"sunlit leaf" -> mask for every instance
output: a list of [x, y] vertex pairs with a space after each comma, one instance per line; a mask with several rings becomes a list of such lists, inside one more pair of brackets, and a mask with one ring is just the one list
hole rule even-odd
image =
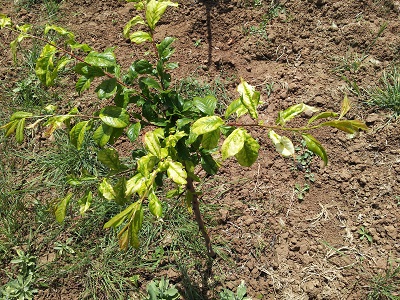
[[36, 64], [35, 71], [37, 76], [42, 83], [48, 86], [53, 84], [54, 80], [53, 81], [54, 75], [52, 73], [54, 69], [54, 64], [53, 59], [56, 53], [57, 53], [57, 49], [54, 45], [46, 44], [43, 48], [41, 53], [39, 57], [36, 62]]
[[32, 116], [33, 116], [33, 114], [28, 112], [20, 111], [16, 111], [18, 112], [13, 113], [11, 117], [10, 116], [10, 121], [11, 121], [24, 118], [28, 118]]
[[186, 178], [187, 178], [187, 174], [185, 170], [184, 171], [184, 167], [180, 162], [170, 161], [169, 162], [167, 173], [168, 177], [174, 181], [175, 183], [180, 184], [182, 185], [187, 183]]
[[368, 130], [368, 128], [364, 122], [357, 120], [337, 120], [335, 121], [330, 121], [322, 123], [321, 126], [328, 126], [336, 128], [340, 130], [348, 133], [353, 134], [359, 131], [360, 130]]
[[222, 157], [223, 160], [228, 159], [227, 158], [235, 155], [243, 148], [245, 139], [245, 135], [246, 131], [245, 130], [241, 128], [237, 128], [226, 138], [221, 147], [221, 151]]
[[210, 150], [215, 148], [218, 146], [220, 138], [220, 130], [219, 128], [211, 132], [206, 133], [203, 135], [201, 144], [203, 148], [208, 149]]
[[66, 214], [66, 210], [69, 203], [71, 199], [73, 194], [72, 193], [68, 193], [66, 197], [62, 199], [61, 200], [56, 206], [55, 215], [57, 222], [61, 223], [64, 221]]
[[245, 137], [244, 144], [242, 148], [235, 156], [238, 161], [239, 164], [243, 166], [248, 167], [250, 166], [257, 160], [258, 156], [258, 152], [260, 147], [259, 143], [246, 132]]
[[132, 142], [136, 141], [139, 136], [141, 128], [141, 124], [140, 122], [136, 122], [138, 123], [131, 124], [128, 129], [127, 132], [127, 136], [131, 142]]
[[80, 208], [79, 210], [81, 215], [83, 216], [85, 212], [89, 209], [92, 201], [92, 192], [90, 191], [88, 191], [82, 198], [78, 200], [78, 204], [79, 204]]
[[150, 211], [155, 217], [160, 218], [162, 215], [162, 208], [161, 203], [157, 196], [156, 196], [154, 192], [150, 192], [148, 196], [149, 204], [149, 209]]
[[333, 112], [324, 112], [320, 113], [314, 116], [309, 119], [308, 124], [310, 124], [315, 121], [319, 119], [334, 117], [336, 117], [340, 114]]
[[103, 147], [107, 144], [110, 139], [111, 135], [113, 131], [113, 128], [103, 123], [94, 131], [93, 135], [93, 139], [98, 146]]
[[56, 31], [59, 34], [64, 36], [68, 36], [69, 39], [73, 40], [74, 38], [74, 34], [71, 32], [59, 26], [53, 25], [46, 25], [45, 27], [44, 34], [48, 34], [49, 31], [52, 30]]
[[88, 54], [84, 60], [86, 63], [92, 66], [97, 67], [112, 67], [116, 66], [116, 61], [114, 53], [110, 51], [108, 51], [101, 53], [94, 51], [93, 51]]
[[213, 96], [207, 96], [203, 98], [197, 97], [194, 98], [193, 101], [194, 104], [200, 111], [209, 116], [213, 115], [217, 105], [217, 99]]
[[137, 174], [127, 181], [126, 185], [126, 189], [125, 194], [127, 197], [133, 194], [134, 193], [139, 193], [139, 194], [146, 188], [145, 184], [146, 178], [140, 173]]
[[272, 130], [270, 130], [269, 135], [270, 138], [274, 144], [276, 148], [277, 152], [286, 157], [291, 156], [294, 154], [295, 150], [293, 145], [290, 139], [285, 136], [281, 136], [276, 133]]
[[123, 30], [123, 34], [125, 38], [129, 38], [129, 34], [131, 27], [132, 27], [138, 24], [146, 24], [141, 16], [136, 16], [130, 20], [124, 27]]
[[5, 27], [7, 26], [11, 26], [12, 24], [11, 19], [5, 15], [4, 14], [0, 14], [0, 29]]
[[161, 156], [161, 148], [160, 137], [163, 137], [163, 133], [162, 129], [158, 129], [156, 130], [147, 132], [144, 137], [144, 142], [147, 150], [154, 155], [159, 158], [163, 158]]
[[151, 41], [153, 40], [150, 34], [146, 32], [142, 31], [135, 31], [137, 32], [133, 32], [129, 37], [132, 43], [133, 42], [137, 44], [141, 44], [147, 41]]
[[229, 118], [233, 113], [236, 113], [237, 117], [238, 118], [243, 115], [247, 113], [248, 113], [248, 111], [246, 107], [243, 104], [240, 98], [239, 98], [235, 100], [227, 107], [225, 114], [225, 118]]
[[348, 95], [345, 95], [342, 103], [341, 112], [339, 118], [339, 120], [346, 115], [348, 111], [349, 111], [351, 107], [351, 103], [347, 96]]
[[115, 200], [116, 198], [116, 194], [112, 186], [105, 177], [102, 182], [99, 186], [99, 191], [104, 198], [108, 200]]
[[110, 148], [106, 148], [98, 151], [98, 155], [97, 156], [98, 160], [112, 170], [116, 170], [117, 171], [121, 169], [121, 163], [119, 159], [119, 155], [117, 151], [114, 149]]
[[194, 122], [191, 127], [191, 133], [192, 131], [195, 135], [199, 135], [214, 131], [224, 124], [224, 122], [220, 117], [216, 116], [206, 116], [208, 117], [203, 117]]
[[99, 116], [102, 121], [109, 126], [115, 128], [124, 128], [129, 125], [130, 121], [130, 117], [128, 113], [124, 108], [113, 106], [105, 106], [100, 112]]
[[175, 3], [170, 1], [163, 1], [151, 0], [147, 3], [146, 12], [146, 17], [147, 23], [151, 30], [154, 30], [155, 28], [156, 23], [158, 22], [168, 6], [172, 6], [177, 7], [179, 3]]
[[18, 144], [22, 144], [24, 139], [24, 134], [25, 122], [25, 118], [21, 118], [23, 119], [19, 119], [19, 120], [16, 127], [16, 140]]
[[315, 139], [312, 135], [305, 133], [303, 133], [302, 136], [306, 143], [307, 148], [314, 153], [320, 157], [324, 162], [325, 167], [328, 163], [328, 158], [325, 150], [318, 140]]
[[157, 163], [159, 160], [157, 157], [152, 154], [147, 154], [149, 155], [142, 156], [137, 162], [137, 170], [145, 177], [147, 177], [154, 168]]
[[275, 123], [284, 126], [288, 121], [294, 118], [302, 113], [306, 111], [316, 112], [318, 109], [307, 105], [303, 103], [299, 103], [290, 107], [285, 110], [278, 113], [278, 117]]
[[253, 119], [257, 119], [258, 118], [257, 107], [259, 103], [260, 99], [260, 93], [256, 91], [255, 91], [254, 87], [250, 85], [242, 79], [241, 78], [241, 82], [237, 88], [238, 93], [239, 91], [240, 97], [241, 95], [240, 100], [242, 103], [247, 109], [250, 115]]
[[122, 224], [122, 223], [126, 218], [137, 206], [137, 202], [136, 202], [134, 203], [133, 203], [124, 210], [123, 211], [116, 215], [107, 222], [105, 224], [103, 227], [104, 229], [107, 228], [112, 227], [114, 228]]
[[86, 130], [89, 123], [89, 121], [83, 121], [78, 123], [71, 129], [71, 130], [69, 134], [71, 143], [79, 150], [80, 150], [83, 143]]

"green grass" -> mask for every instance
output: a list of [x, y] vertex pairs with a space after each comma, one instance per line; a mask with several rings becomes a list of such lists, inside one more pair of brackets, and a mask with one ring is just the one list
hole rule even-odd
[[[383, 274], [378, 274], [373, 277], [370, 287], [370, 291], [368, 295], [368, 300], [381, 300], [385, 299], [390, 300], [400, 300], [400, 270], [399, 259], [395, 262], [389, 260], [388, 266], [386, 270]], [[397, 261], [397, 266], [394, 265]]]
[[393, 67], [390, 71], [385, 71], [380, 80], [380, 85], [366, 90], [368, 99], [366, 101], [367, 104], [379, 108], [383, 109], [387, 109], [393, 112], [395, 116], [400, 116], [400, 75], [398, 67]]
[[16, 0], [15, 3], [17, 9], [24, 9], [29, 11], [37, 5], [41, 5], [46, 13], [46, 17], [50, 20], [54, 21], [57, 17], [59, 10], [60, 0]]
[[196, 97], [203, 97], [211, 95], [218, 99], [217, 111], [222, 112], [223, 108], [227, 107], [231, 100], [227, 90], [225, 81], [220, 78], [216, 78], [213, 82], [209, 83], [205, 83], [195, 76], [191, 76], [193, 77], [188, 77], [182, 80], [177, 84], [176, 89], [182, 97], [189, 99]]

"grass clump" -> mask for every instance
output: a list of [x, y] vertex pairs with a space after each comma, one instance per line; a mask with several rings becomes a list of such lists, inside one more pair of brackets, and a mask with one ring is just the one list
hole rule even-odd
[[393, 111], [396, 116], [400, 116], [400, 75], [398, 67], [395, 67], [389, 71], [384, 72], [380, 80], [380, 86], [375, 87], [367, 90], [368, 99], [366, 103], [369, 105], [375, 106], [379, 108], [386, 109]]
[[[394, 300], [400, 300], [400, 265], [397, 265], [397, 267], [393, 266], [393, 262], [389, 260], [389, 264], [384, 274], [380, 274], [376, 275], [373, 279], [370, 287], [371, 291], [368, 296], [368, 300], [379, 300], [383, 299]], [[397, 264], [400, 260], [396, 260]]]

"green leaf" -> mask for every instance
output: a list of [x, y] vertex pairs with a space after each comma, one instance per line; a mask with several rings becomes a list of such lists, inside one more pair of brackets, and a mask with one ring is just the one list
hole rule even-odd
[[242, 299], [244, 300], [245, 295], [246, 297], [247, 291], [244, 281], [242, 280], [240, 285], [237, 288], [237, 299]]
[[109, 141], [113, 131], [113, 128], [103, 123], [94, 131], [93, 135], [93, 139], [97, 145], [101, 146], [99, 147], [104, 147], [108, 142]]
[[146, 85], [148, 87], [156, 89], [158, 91], [162, 91], [162, 88], [158, 82], [152, 78], [148, 77], [143, 77], [145, 78], [140, 78], [140, 83], [142, 83]]
[[98, 160], [111, 169], [117, 171], [121, 169], [121, 163], [119, 159], [119, 155], [117, 151], [115, 149], [109, 148], [104, 148], [106, 149], [99, 150], [98, 153]]
[[112, 186], [105, 177], [102, 182], [99, 186], [99, 191], [104, 198], [108, 200], [115, 200], [116, 198], [116, 194]]
[[126, 185], [126, 189], [125, 194], [127, 197], [135, 193], [141, 194], [146, 188], [146, 187], [145, 183], [146, 179], [141, 173], [139, 173], [137, 174], [127, 181]]
[[95, 91], [96, 91], [99, 99], [107, 99], [111, 97], [116, 94], [117, 88], [117, 81], [115, 78], [112, 78], [105, 80], [97, 87]]
[[[163, 41], [159, 44], [156, 44], [159, 55], [162, 60], [166, 60], [170, 58], [170, 57], [174, 52], [174, 50], [170, 47], [171, 45], [175, 40], [175, 38], [169, 37], [165, 37]], [[170, 69], [178, 67], [176, 63], [171, 63], [174, 65], [170, 66], [166, 66], [166, 69]]]
[[124, 26], [123, 31], [123, 35], [125, 38], [129, 38], [129, 34], [131, 27], [132, 27], [138, 24], [146, 24], [141, 16], [136, 16], [133, 18]]
[[19, 34], [17, 38], [10, 43], [10, 48], [13, 56], [13, 60], [15, 64], [17, 61], [17, 47], [19, 43], [21, 43], [24, 38], [30, 37], [30, 36], [23, 32]]
[[139, 136], [141, 128], [141, 124], [140, 122], [136, 122], [138, 123], [131, 124], [128, 129], [127, 131], [127, 135], [130, 141], [132, 142], [136, 141]]
[[175, 183], [180, 184], [182, 185], [187, 183], [186, 178], [187, 178], [187, 174], [185, 170], [184, 171], [184, 167], [180, 162], [170, 161], [169, 160], [167, 172], [168, 177], [174, 181]]
[[340, 114], [333, 112], [323, 112], [314, 116], [309, 119], [308, 124], [310, 124], [315, 121], [319, 119], [334, 117], [336, 117]]
[[153, 131], [150, 131], [146, 133], [144, 137], [144, 141], [146, 148], [150, 153], [159, 158], [163, 158], [161, 156], [161, 144], [159, 138], [162, 138], [164, 135], [163, 130], [160, 128]]
[[120, 225], [121, 225], [128, 215], [132, 213], [132, 212], [137, 206], [138, 205], [136, 201], [135, 203], [133, 203], [124, 210], [123, 211], [116, 215], [107, 222], [105, 223], [103, 227], [104, 229], [112, 227], [115, 228]]
[[146, 12], [146, 17], [147, 23], [151, 30], [154, 30], [157, 22], [158, 22], [168, 6], [172, 6], [177, 7], [179, 3], [175, 3], [170, 1], [163, 1], [151, 0], [147, 3]]
[[148, 195], [149, 205], [149, 209], [150, 211], [155, 217], [160, 218], [162, 215], [162, 206], [159, 199], [158, 198], [153, 191]]
[[48, 86], [52, 85], [54, 81], [55, 77], [56, 76], [52, 73], [54, 69], [54, 65], [53, 60], [54, 56], [57, 52], [57, 51], [56, 47], [49, 44], [46, 44], [43, 48], [41, 53], [39, 57], [36, 62], [36, 64], [35, 71], [37, 76], [42, 83]]
[[353, 134], [359, 131], [360, 130], [368, 130], [368, 128], [365, 124], [365, 123], [359, 120], [338, 120], [334, 121], [330, 121], [319, 124], [322, 126], [328, 126], [333, 127], [348, 133]]
[[189, 213], [192, 214], [193, 212], [192, 204], [193, 200], [193, 193], [191, 193], [188, 189], [185, 196], [185, 205]]
[[0, 14], [0, 29], [1, 29], [7, 26], [11, 26], [12, 24], [11, 19], [5, 15], [4, 14]]
[[347, 95], [345, 95], [342, 103], [341, 112], [339, 118], [339, 120], [346, 115], [348, 111], [349, 111], [351, 107], [351, 103], [348, 98]]
[[78, 200], [78, 204], [79, 204], [80, 208], [79, 210], [81, 215], [83, 216], [85, 212], [89, 209], [92, 201], [92, 192], [90, 191], [88, 191], [82, 198]]
[[78, 123], [71, 129], [71, 130], [69, 134], [71, 143], [79, 150], [80, 150], [83, 143], [86, 130], [89, 123], [89, 121], [83, 121]]
[[216, 116], [206, 116], [208, 117], [203, 117], [194, 122], [191, 127], [191, 133], [194, 133], [195, 135], [199, 135], [214, 131], [224, 124], [224, 122], [220, 117]]
[[245, 139], [245, 135], [246, 131], [245, 130], [241, 128], [237, 128], [226, 138], [221, 147], [222, 160], [223, 159], [224, 160], [230, 157], [235, 155], [243, 148]]
[[248, 112], [247, 108], [244, 106], [240, 98], [239, 98], [231, 102], [231, 103], [227, 108], [225, 113], [225, 117], [226, 119], [230, 117], [233, 113], [236, 113], [238, 118]]
[[207, 96], [203, 98], [197, 97], [196, 96], [193, 100], [194, 105], [202, 112], [205, 114], [210, 116], [213, 115], [217, 104], [217, 99], [213, 96]]
[[130, 38], [131, 42], [133, 42], [137, 44], [141, 44], [147, 41], [151, 41], [150, 42], [153, 40], [150, 34], [146, 32], [141, 31], [137, 31], [133, 33], [129, 36], [129, 40]]
[[151, 154], [147, 154], [149, 155], [142, 156], [137, 162], [137, 170], [145, 177], [149, 176], [150, 172], [154, 169], [154, 167], [157, 163], [159, 161], [157, 157]]
[[202, 167], [207, 173], [211, 175], [215, 175], [217, 172], [219, 167], [219, 163], [216, 162], [213, 158], [211, 154], [206, 151], [201, 151], [201, 163]]
[[220, 130], [219, 128], [211, 132], [206, 133], [203, 135], [201, 144], [203, 148], [210, 150], [216, 148], [218, 145], [220, 137]]
[[52, 30], [56, 31], [59, 34], [63, 36], [68, 36], [69, 39], [73, 40], [74, 38], [74, 34], [71, 32], [61, 27], [54, 25], [46, 25], [45, 27], [44, 34], [48, 34], [49, 31]]
[[88, 63], [83, 63], [81, 62], [76, 65], [74, 69], [75, 72], [81, 75], [83, 75], [89, 78], [92, 77], [100, 77], [105, 75], [104, 71], [99, 67], [92, 66], [87, 64]]
[[277, 134], [272, 130], [270, 130], [269, 135], [270, 138], [274, 144], [276, 148], [277, 152], [286, 157], [293, 155], [295, 151], [294, 147], [290, 139], [285, 136], [281, 136]]
[[257, 159], [258, 157], [258, 153], [260, 146], [257, 141], [253, 138], [252, 139], [251, 135], [246, 132], [245, 135], [245, 139], [243, 147], [235, 156], [238, 161], [239, 164], [246, 167], [250, 167]]
[[147, 60], [137, 60], [132, 64], [130, 68], [130, 72], [135, 72], [138, 74], [152, 74], [154, 69], [152, 64]]
[[18, 144], [22, 144], [24, 139], [24, 134], [25, 122], [25, 118], [22, 118], [21, 120], [20, 118], [16, 126], [16, 140]]
[[19, 121], [20, 120], [16, 120], [12, 121], [6, 124], [1, 127], [3, 129], [5, 129], [6, 133], [5, 132], [5, 137], [7, 137], [14, 133], [16, 128]]
[[312, 135], [305, 133], [303, 133], [302, 136], [306, 143], [307, 148], [314, 153], [320, 157], [324, 162], [325, 167], [328, 163], [328, 158], [325, 150], [318, 140], [315, 139]]
[[61, 223], [64, 221], [66, 214], [66, 210], [69, 203], [73, 194], [72, 193], [68, 193], [66, 197], [62, 199], [61, 200], [56, 206], [55, 215], [57, 222]]
[[241, 82], [237, 88], [237, 92], [238, 91], [240, 95], [240, 99], [242, 103], [247, 109], [250, 115], [253, 119], [257, 119], [258, 118], [257, 109], [260, 99], [260, 93], [256, 91], [255, 91], [254, 87], [250, 85], [242, 79], [241, 78]]
[[93, 50], [92, 49], [88, 44], [81, 44], [74, 41], [72, 41], [68, 43], [70, 47], [72, 50], [77, 49], [83, 50], [82, 51], [87, 53]]
[[28, 118], [32, 116], [33, 116], [33, 114], [28, 112], [20, 111], [15, 112], [10, 118], [10, 121], [16, 120], [24, 118]]
[[314, 112], [318, 111], [318, 109], [304, 104], [305, 103], [300, 103], [290, 107], [283, 111], [280, 111], [277, 118], [276, 123], [277, 124], [284, 126], [287, 122], [303, 112], [308, 110], [312, 112]]
[[115, 202], [120, 205], [124, 205], [128, 200], [125, 194], [126, 189], [126, 185], [127, 181], [125, 177], [120, 177], [119, 179], [113, 188], [115, 192]]
[[75, 87], [76, 91], [80, 94], [84, 91], [89, 89], [92, 81], [93, 81], [94, 77], [88, 77], [84, 75], [82, 75], [77, 81]]
[[95, 51], [91, 51], [86, 57], [84, 61], [88, 64], [95, 67], [115, 67], [116, 65], [116, 61], [114, 53], [110, 51], [102, 52], [104, 53], [99, 53]]
[[99, 116], [102, 121], [109, 126], [115, 128], [124, 128], [129, 125], [130, 121], [130, 117], [128, 113], [124, 108], [113, 106], [106, 106], [100, 111]]

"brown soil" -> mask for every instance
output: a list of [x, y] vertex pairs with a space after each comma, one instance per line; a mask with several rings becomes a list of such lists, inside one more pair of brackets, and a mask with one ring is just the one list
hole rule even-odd
[[[180, 64], [174, 75], [177, 80], [193, 74], [207, 82], [219, 77], [224, 79], [233, 97], [235, 88], [241, 77], [262, 91], [265, 103], [260, 114], [264, 122], [274, 122], [277, 111], [301, 101], [324, 110], [338, 110], [346, 92], [355, 105], [347, 117], [366, 120], [370, 130], [352, 138], [341, 132], [326, 129], [313, 133], [327, 149], [330, 161], [328, 167], [324, 168], [316, 157], [308, 167], [299, 169], [293, 161], [281, 157], [270, 143], [266, 131], [253, 131], [261, 146], [259, 158], [251, 168], [240, 168], [235, 161], [227, 161], [215, 179], [206, 182], [202, 201], [219, 205], [220, 209], [214, 213], [210, 233], [219, 252], [225, 254], [229, 259], [216, 258], [211, 269], [214, 278], [219, 277], [220, 286], [236, 289], [242, 279], [247, 283], [249, 297], [266, 299], [366, 299], [371, 278], [387, 269], [389, 259], [400, 258], [399, 206], [400, 186], [400, 130], [397, 122], [390, 121], [390, 113], [376, 110], [362, 104], [361, 99], [346, 91], [347, 86], [340, 74], [357, 81], [358, 85], [364, 87], [376, 85], [384, 69], [398, 59], [400, 44], [399, 3], [389, 1], [331, 1], [319, 0], [297, 1], [280, 1], [284, 9], [266, 23], [264, 31], [248, 33], [250, 26], [258, 27], [270, 6], [269, 0], [256, 7], [248, 0], [218, 1], [196, 1], [180, 0], [178, 9], [169, 10], [156, 31], [159, 38], [169, 35], [176, 37], [174, 60]], [[122, 28], [135, 13], [132, 3], [113, 1], [68, 0], [61, 3], [60, 19], [58, 23], [75, 32], [80, 41], [88, 41], [98, 51], [117, 44], [117, 57], [125, 67], [143, 51], [122, 38]], [[337, 71], [346, 56], [368, 54], [358, 71]], [[35, 12], [7, 10], [3, 7], [1, 12], [11, 14], [20, 22], [35, 22]], [[309, 184], [310, 188], [303, 200], [299, 202], [295, 184]], [[360, 239], [358, 231], [364, 225], [374, 238], [372, 243]], [[384, 21], [389, 23], [382, 35], [373, 43]], [[308, 168], [316, 180], [312, 183], [305, 177]], [[274, 83], [271, 95], [267, 97], [267, 83]], [[179, 284], [179, 274], [170, 274], [174, 282]], [[198, 285], [207, 290], [206, 283], [199, 281]], [[213, 298], [217, 293], [209, 291], [208, 297]], [[85, 100], [91, 101], [90, 95], [84, 95]]]

